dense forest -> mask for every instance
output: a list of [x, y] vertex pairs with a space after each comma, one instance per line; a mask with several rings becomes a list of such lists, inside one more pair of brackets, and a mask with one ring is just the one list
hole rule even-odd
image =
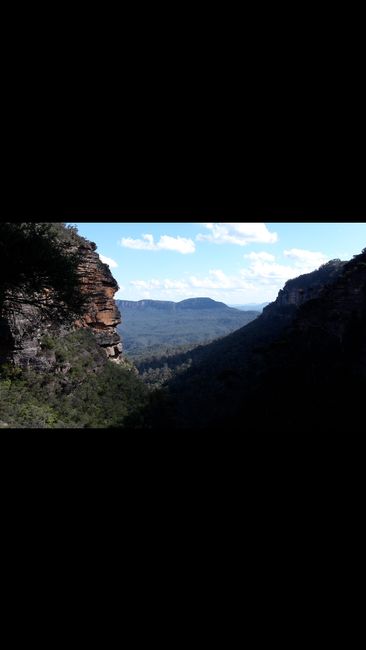
[[[74, 227], [66, 227], [61, 223], [36, 223], [22, 222], [18, 223], [2, 222], [0, 226], [0, 253], [1, 265], [0, 288], [0, 318], [6, 308], [13, 311], [25, 303], [38, 306], [44, 310], [74, 314], [80, 313], [83, 305], [83, 298], [79, 290], [77, 270], [80, 259], [77, 248], [73, 248], [80, 238]], [[47, 293], [52, 289], [52, 302], [46, 300]]]
[[[288, 281], [274, 302], [266, 306], [261, 314], [240, 312], [246, 321], [237, 327], [237, 310], [206, 299], [197, 299], [168, 304], [132, 306], [131, 311], [137, 311], [141, 338], [133, 353], [111, 362], [92, 328], [71, 325], [85, 307], [85, 295], [80, 291], [79, 263], [79, 245], [82, 240], [76, 230], [61, 224], [0, 224], [0, 253], [7, 265], [0, 279], [0, 428], [108, 428], [181, 431], [193, 429], [224, 434], [237, 429], [245, 433], [260, 432], [301, 433], [346, 431], [359, 425], [363, 418], [363, 400], [366, 393], [366, 249], [347, 263], [335, 259], [313, 272]], [[16, 364], [9, 355], [9, 328], [22, 308], [21, 332], [36, 313], [32, 364]], [[156, 312], [170, 317], [177, 330], [176, 339], [165, 340]], [[199, 336], [213, 336], [211, 342], [184, 340], [184, 329], [196, 317]], [[226, 318], [228, 327], [236, 326], [230, 334], [220, 334], [219, 320]], [[153, 329], [152, 339], [145, 341], [144, 327]], [[155, 331], [146, 315], [156, 317]], [[130, 308], [123, 307], [124, 320]]]
[[122, 323], [118, 326], [123, 342], [125, 352], [133, 361], [140, 361], [143, 357], [152, 356], [161, 356], [165, 354], [174, 354], [174, 351], [187, 345], [191, 347], [209, 342], [225, 335], [247, 324], [258, 316], [260, 312], [252, 311], [243, 311], [229, 307], [223, 303], [207, 298], [193, 298], [176, 303], [169, 301], [158, 301], [152, 300], [130, 301], [116, 300], [122, 315]]
[[57, 365], [48, 371], [37, 372], [31, 369], [20, 369], [4, 363], [0, 368], [0, 428], [16, 427], [25, 428], [100, 428], [122, 426], [127, 416], [133, 416], [135, 426], [139, 423], [138, 412], [148, 403], [148, 390], [137, 376], [133, 367], [126, 362], [125, 367], [118, 366], [111, 361], [107, 360], [104, 353], [96, 344], [92, 332], [83, 329], [60, 338], [45, 336], [43, 342], [44, 350], [56, 354]]

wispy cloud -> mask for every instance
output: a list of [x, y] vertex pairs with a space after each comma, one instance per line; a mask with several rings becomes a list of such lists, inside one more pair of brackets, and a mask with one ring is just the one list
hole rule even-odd
[[296, 266], [314, 269], [318, 267], [327, 261], [327, 257], [323, 253], [306, 250], [305, 249], [291, 248], [293, 249], [284, 250], [284, 256], [290, 258]]
[[180, 236], [174, 237], [167, 235], [162, 235], [158, 242], [154, 242], [154, 238], [152, 234], [143, 234], [141, 239], [126, 238], [122, 238], [120, 244], [125, 247], [137, 250], [166, 250], [175, 251], [184, 254], [195, 253], [195, 245], [192, 239], [181, 237]]
[[101, 254], [99, 254], [99, 256], [102, 262], [108, 265], [112, 268], [117, 268], [118, 266], [117, 262], [111, 258], [105, 256]]
[[229, 243], [244, 246], [251, 243], [275, 243], [278, 239], [277, 233], [269, 231], [264, 223], [205, 223], [203, 224], [210, 232], [206, 234], [199, 233], [196, 237], [196, 241], [207, 241], [218, 244], [225, 244]]
[[293, 248], [288, 250], [283, 250], [284, 257], [289, 259], [290, 264], [283, 264], [276, 261], [273, 255], [272, 261], [262, 253], [253, 253], [248, 256], [250, 263], [248, 267], [240, 269], [240, 274], [242, 278], [254, 284], [259, 290], [267, 288], [269, 294], [273, 295], [281, 289], [287, 280], [297, 277], [300, 275], [313, 271], [328, 260], [327, 256], [320, 252], [309, 251], [304, 249]]
[[262, 302], [275, 299], [279, 291], [284, 285], [286, 281], [300, 275], [314, 270], [328, 259], [323, 253], [310, 251], [302, 249], [291, 249], [284, 251], [283, 255], [291, 260], [291, 264], [285, 264], [278, 262], [274, 256], [264, 252], [252, 253], [244, 256], [248, 261], [248, 265], [239, 269], [236, 274], [227, 274], [221, 269], [211, 269], [203, 276], [191, 275], [182, 279], [168, 279], [133, 280], [129, 283], [136, 289], [139, 290], [143, 298], [152, 297], [157, 299], [178, 300], [185, 298], [199, 296], [208, 296], [228, 303], [249, 302]]
[[135, 287], [140, 289], [151, 290], [156, 289], [175, 290], [187, 292], [191, 295], [193, 290], [200, 289], [200, 290], [209, 289], [239, 289], [249, 288], [253, 285], [239, 276], [228, 276], [220, 269], [214, 269], [209, 271], [207, 276], [199, 277], [192, 275], [186, 279], [178, 280], [174, 280], [167, 278], [162, 280], [152, 279], [147, 281], [141, 280], [133, 280], [129, 283]]
[[275, 261], [275, 256], [269, 253], [265, 252], [252, 252], [244, 255], [244, 258], [247, 258], [251, 260], [259, 260], [272, 262]]

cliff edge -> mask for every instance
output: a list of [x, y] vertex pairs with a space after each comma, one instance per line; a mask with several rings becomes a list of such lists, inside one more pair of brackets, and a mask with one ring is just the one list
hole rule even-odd
[[120, 313], [113, 298], [119, 287], [108, 266], [101, 261], [96, 250], [96, 245], [80, 236], [74, 230], [70, 232], [63, 224], [55, 224], [60, 243], [69, 255], [77, 255], [78, 263], [77, 267], [78, 289], [82, 297], [82, 307], [77, 315], [70, 309], [58, 309], [55, 294], [52, 288], [44, 288], [37, 296], [38, 300], [32, 301], [27, 290], [21, 287], [16, 291], [15, 300], [4, 300], [0, 322], [0, 363], [9, 362], [21, 367], [32, 367], [39, 370], [51, 368], [55, 362], [54, 354], [43, 344], [46, 336], [63, 336], [80, 328], [88, 328], [93, 334], [97, 343], [104, 351], [108, 358], [118, 363], [122, 363], [122, 343], [116, 327], [121, 321]]

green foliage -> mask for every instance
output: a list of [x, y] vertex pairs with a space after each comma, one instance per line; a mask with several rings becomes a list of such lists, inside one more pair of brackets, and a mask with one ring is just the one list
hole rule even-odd
[[13, 380], [19, 378], [22, 374], [22, 370], [19, 368], [15, 366], [10, 363], [5, 363], [0, 366], [0, 380]]
[[[71, 310], [75, 313], [80, 313], [83, 306], [83, 297], [80, 291], [77, 270], [80, 258], [77, 246], [78, 237], [75, 231], [71, 231], [62, 224], [42, 223], [15, 223], [5, 222], [0, 224], [0, 258], [2, 262], [2, 273], [0, 279], [0, 314], [4, 308], [4, 302], [7, 301], [8, 309], [16, 309], [19, 301], [47, 309], [53, 308]], [[52, 292], [52, 303], [47, 292]], [[18, 292], [22, 293], [21, 299]]]
[[126, 418], [135, 418], [136, 425], [143, 422], [141, 412], [148, 402], [148, 391], [139, 377], [128, 367], [122, 367], [109, 360], [97, 344], [93, 335], [89, 330], [81, 329], [63, 337], [53, 338], [48, 335], [47, 344], [55, 353], [58, 365], [48, 372], [23, 371], [6, 366], [0, 367], [0, 427], [35, 428], [83, 428], [94, 427], [99, 428], [123, 426]]
[[155, 390], [161, 388], [169, 383], [173, 378], [187, 370], [192, 364], [192, 359], [195, 355], [197, 350], [202, 348], [202, 345], [195, 348], [189, 345], [179, 347], [169, 348], [157, 346], [153, 347], [155, 353], [151, 356], [134, 355], [134, 362], [142, 380], [150, 390]]
[[303, 274], [286, 282], [285, 286], [288, 290], [293, 288], [302, 289], [306, 289], [313, 286], [313, 287], [321, 285], [329, 284], [335, 281], [338, 276], [342, 273], [342, 270], [346, 263], [337, 258], [323, 264], [316, 270], [312, 272]]
[[55, 348], [55, 342], [53, 338], [49, 335], [48, 334], [43, 336], [40, 342], [42, 350], [43, 349], [51, 350]]
[[173, 354], [175, 349], [187, 346], [187, 349], [199, 344], [205, 344], [215, 339], [226, 335], [244, 326], [260, 314], [254, 311], [242, 311], [230, 308], [225, 305], [212, 301], [214, 306], [210, 308], [198, 302], [195, 308], [189, 308], [193, 301], [188, 301], [188, 307], [173, 309], [175, 303], [152, 301], [145, 301], [148, 305], [141, 307], [121, 308], [122, 316], [122, 323], [117, 327], [124, 342], [125, 352], [135, 361], [139, 360], [144, 356], [160, 356], [164, 354]]

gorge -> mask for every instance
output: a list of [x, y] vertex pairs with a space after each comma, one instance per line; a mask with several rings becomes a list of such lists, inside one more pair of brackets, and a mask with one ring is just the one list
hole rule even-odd
[[[139, 305], [114, 300], [118, 285], [108, 266], [101, 261], [94, 244], [63, 224], [0, 224], [0, 257], [5, 267], [0, 280], [0, 428], [115, 428], [154, 431], [162, 429], [184, 431], [192, 430], [228, 432], [237, 428], [246, 433], [268, 431], [307, 433], [317, 430], [331, 432], [357, 426], [363, 415], [363, 396], [366, 390], [366, 249], [349, 261], [332, 260], [313, 271], [287, 281], [274, 302], [264, 307], [263, 312], [241, 312], [206, 298], [196, 298], [174, 303], [170, 301], [141, 301]], [[187, 349], [140, 365], [140, 374], [126, 354], [120, 332], [128, 310], [137, 312], [142, 327], [153, 329], [149, 316], [165, 314], [179, 324], [190, 318], [227, 318], [227, 324], [240, 323], [234, 330], [208, 343], [194, 343]], [[142, 374], [165, 367], [157, 383], [144, 384]]]

